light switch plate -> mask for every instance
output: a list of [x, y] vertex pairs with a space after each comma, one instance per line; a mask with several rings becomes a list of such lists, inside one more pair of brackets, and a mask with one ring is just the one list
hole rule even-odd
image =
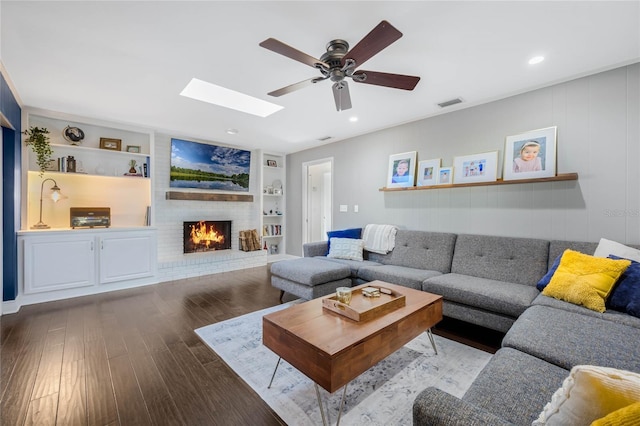
[[348, 212], [348, 205], [340, 205], [340, 212]]

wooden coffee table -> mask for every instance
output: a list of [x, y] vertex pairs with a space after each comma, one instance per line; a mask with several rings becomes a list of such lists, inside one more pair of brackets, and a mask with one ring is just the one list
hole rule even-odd
[[[312, 380], [315, 385], [323, 423], [326, 423], [319, 392], [317, 385], [332, 393], [344, 386], [343, 400], [346, 393], [346, 384], [400, 348], [426, 330], [435, 351], [436, 349], [430, 329], [442, 319], [442, 296], [432, 294], [380, 281], [374, 281], [354, 288], [353, 290], [368, 286], [388, 288], [407, 297], [405, 305], [372, 320], [361, 322], [355, 321], [339, 314], [323, 308], [321, 300], [335, 295], [331, 295], [295, 305], [283, 310], [265, 315], [263, 319], [263, 344]], [[275, 376], [280, 359], [273, 374]], [[338, 422], [342, 408], [341, 404]]]

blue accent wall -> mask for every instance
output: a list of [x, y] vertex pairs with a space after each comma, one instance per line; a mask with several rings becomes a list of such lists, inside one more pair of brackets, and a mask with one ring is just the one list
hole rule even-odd
[[18, 294], [17, 279], [17, 232], [20, 227], [21, 183], [21, 109], [3, 75], [0, 74], [0, 111], [11, 125], [13, 129], [2, 127], [2, 158], [3, 198], [2, 202], [3, 214], [3, 301], [14, 300]]

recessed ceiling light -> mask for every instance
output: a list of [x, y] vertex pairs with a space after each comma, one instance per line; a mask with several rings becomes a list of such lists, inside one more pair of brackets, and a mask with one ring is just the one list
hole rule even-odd
[[542, 56], [534, 56], [536, 57], [532, 57], [528, 62], [530, 65], [534, 65], [543, 62], [545, 58]]
[[194, 78], [192, 78], [188, 85], [184, 88], [180, 95], [194, 99], [243, 112], [262, 117], [266, 117], [284, 108], [283, 107], [251, 96], [238, 92], [210, 83]]
[[239, 133], [238, 129], [232, 128], [228, 128], [230, 129], [226, 129], [226, 133], [230, 135], [235, 135]]
[[356, 122], [358, 121], [358, 117], [353, 116], [349, 118], [349, 121], [352, 122]]

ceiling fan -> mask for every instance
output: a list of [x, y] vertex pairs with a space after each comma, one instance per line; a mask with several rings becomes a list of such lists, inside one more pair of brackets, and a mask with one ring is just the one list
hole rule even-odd
[[349, 44], [344, 40], [338, 39], [330, 41], [327, 45], [325, 53], [317, 59], [273, 38], [268, 39], [260, 43], [260, 46], [310, 66], [319, 70], [322, 76], [305, 80], [268, 93], [270, 96], [278, 97], [328, 79], [334, 82], [333, 91], [337, 111], [346, 110], [352, 107], [348, 84], [345, 78], [350, 78], [355, 82], [389, 87], [406, 90], [413, 90], [419, 81], [421, 77], [361, 70], [355, 70], [369, 59], [397, 40], [402, 37], [402, 33], [387, 22], [383, 20], [354, 47], [349, 51]]

